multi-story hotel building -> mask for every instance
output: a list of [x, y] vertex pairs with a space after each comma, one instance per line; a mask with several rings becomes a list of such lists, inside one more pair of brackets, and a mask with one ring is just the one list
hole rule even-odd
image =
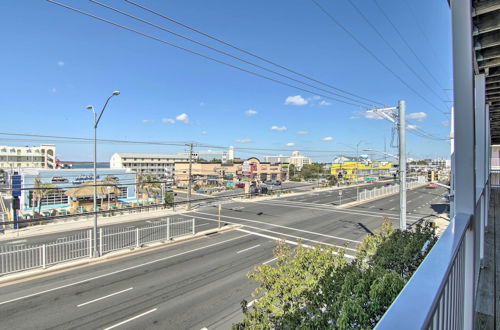
[[39, 146], [26, 146], [22, 147], [16, 146], [0, 146], [0, 168], [5, 169], [36, 168], [55, 169], [56, 167], [56, 149], [55, 145], [49, 144], [43, 144]]
[[299, 151], [294, 151], [293, 153], [292, 151], [292, 156], [285, 156], [281, 155], [275, 156], [265, 156], [264, 158], [266, 162], [270, 162], [272, 164], [282, 163], [286, 163], [293, 164], [297, 170], [301, 170], [304, 165], [308, 165], [313, 163], [312, 162], [311, 158], [307, 157], [301, 155]]
[[175, 163], [180, 161], [184, 162], [189, 160], [189, 155], [181, 154], [160, 154], [126, 153], [114, 153], [110, 160], [110, 168], [115, 169], [130, 169], [138, 174], [147, 175], [154, 175], [154, 176], [170, 178], [174, 176], [175, 172]]

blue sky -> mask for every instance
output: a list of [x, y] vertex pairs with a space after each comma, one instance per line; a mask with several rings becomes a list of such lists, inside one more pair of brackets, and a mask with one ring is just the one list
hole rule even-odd
[[[352, 146], [363, 140], [362, 148], [382, 149], [391, 140], [391, 125], [387, 120], [367, 119], [363, 109], [277, 84], [221, 65], [64, 9], [45, 1], [0, 1], [0, 17], [4, 27], [0, 33], [3, 42], [0, 103], [2, 118], [0, 131], [65, 136], [92, 137], [92, 115], [84, 108], [92, 103], [98, 110], [114, 89], [122, 92], [112, 100], [99, 126], [99, 138], [150, 141], [195, 141], [224, 146], [234, 145], [239, 156], [250, 156], [238, 152], [238, 147], [284, 149], [276, 152], [259, 151], [254, 154], [286, 154], [296, 149], [345, 150], [352, 152]], [[407, 101], [407, 111], [414, 119], [409, 123], [437, 136], [445, 137], [449, 134], [448, 115], [444, 115], [423, 101], [401, 83], [308, 0], [257, 1], [170, 1], [136, 0], [142, 4], [271, 60], [340, 88], [394, 106], [400, 98]], [[326, 9], [413, 88], [444, 112], [451, 104], [444, 105], [429, 89], [438, 94], [442, 100], [451, 100], [451, 92], [441, 90], [452, 87], [451, 62], [450, 12], [446, 1], [377, 0], [440, 84], [436, 84], [402, 42], [372, 1], [353, 1], [427, 84], [427, 88], [398, 59], [346, 0], [318, 0]], [[66, 4], [99, 15], [174, 43], [247, 68], [251, 67], [117, 14], [88, 1], [60, 0]], [[119, 0], [102, 0], [102, 2], [252, 61], [257, 61]], [[449, 142], [431, 140], [408, 134], [408, 148], [411, 157], [448, 156]], [[99, 160], [106, 161], [113, 152], [177, 152], [180, 148], [118, 144], [101, 144], [98, 153]], [[85, 144], [57, 143], [59, 159], [92, 160], [91, 146]], [[36, 144], [37, 141], [11, 141], [0, 135], [0, 144]], [[335, 154], [305, 153], [319, 160], [330, 160]]]

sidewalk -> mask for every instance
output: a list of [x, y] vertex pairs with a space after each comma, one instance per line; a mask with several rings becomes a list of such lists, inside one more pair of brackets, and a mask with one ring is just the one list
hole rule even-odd
[[[55, 233], [93, 228], [94, 218], [91, 216], [84, 219], [80, 218], [78, 219], [65, 221], [27, 227], [18, 230], [12, 229], [7, 229], [3, 235], [0, 235], [0, 241], [13, 239], [30, 237]], [[107, 217], [99, 216], [98, 219], [99, 226], [107, 226], [117, 224], [151, 219], [163, 216], [167, 217], [182, 214], [186, 212], [186, 210], [177, 210], [174, 212], [170, 209], [166, 209], [150, 211], [142, 213], [134, 213]]]

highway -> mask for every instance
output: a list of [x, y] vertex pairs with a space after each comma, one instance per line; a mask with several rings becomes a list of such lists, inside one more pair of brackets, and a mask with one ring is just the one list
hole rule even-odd
[[[211, 235], [187, 242], [135, 253], [131, 256], [121, 258], [2, 287], [0, 291], [0, 329], [7, 329], [170, 329], [227, 329], [241, 318], [240, 303], [243, 299], [252, 301], [251, 293], [256, 286], [245, 276], [258, 264], [274, 262], [272, 251], [277, 239], [285, 239], [291, 244], [300, 239], [306, 245], [322, 244], [346, 247], [348, 257], [354, 255], [354, 249], [364, 236], [380, 227], [385, 215], [397, 224], [399, 199], [395, 195], [349, 208], [338, 208], [331, 204], [339, 195], [331, 192], [310, 192], [306, 194], [269, 200], [234, 202], [223, 205], [222, 220], [227, 223], [235, 223], [243, 225], [240, 229], [220, 234]], [[446, 207], [443, 188], [430, 189], [421, 188], [408, 192], [408, 222], [412, 223], [422, 218], [427, 218], [443, 211]], [[183, 217], [194, 217], [204, 227], [216, 226], [217, 209], [211, 206], [198, 208]], [[353, 193], [348, 188], [346, 194]]]

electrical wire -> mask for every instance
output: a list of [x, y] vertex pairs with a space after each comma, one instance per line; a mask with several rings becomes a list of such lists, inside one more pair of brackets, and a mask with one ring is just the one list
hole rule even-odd
[[374, 0], [375, 4], [382, 14], [392, 27], [399, 37], [410, 51], [432, 79], [445, 95], [447, 97], [449, 96], [445, 93], [443, 85], [442, 86], [434, 75], [424, 63], [400, 31], [379, 3], [378, 0]]
[[373, 105], [372, 103], [368, 103], [361, 101], [336, 93], [332, 92], [328, 90], [294, 78], [276, 71], [254, 63], [236, 56], [229, 53], [216, 48], [193, 39], [185, 36], [143, 19], [138, 17], [115, 8], [102, 3], [95, 0], [88, 0], [93, 3], [116, 12], [120, 14], [141, 22], [176, 36], [183, 39], [204, 47], [224, 55], [240, 61], [266, 71], [291, 80], [298, 83], [317, 89], [335, 96], [338, 96], [357, 103], [369, 106]]
[[207, 33], [181, 22], [158, 12], [152, 9], [148, 8], [133, 1], [127, 0], [123, 0], [126, 2], [144, 10], [167, 20], [199, 34], [239, 51], [265, 62], [280, 68], [294, 74], [310, 80], [330, 88], [341, 92], [358, 98], [372, 103], [381, 105], [385, 106], [384, 104], [361, 96], [348, 91], [344, 90], [301, 73], [282, 65], [251, 52]]
[[323, 97], [323, 98], [342, 103], [358, 107], [360, 103], [353, 103], [315, 92], [305, 88], [288, 83], [262, 74], [257, 72], [246, 69], [222, 60], [198, 52], [175, 44], [140, 31], [112, 21], [92, 14], [73, 7], [71, 7], [53, 0], [45, 0], [51, 3], [75, 12], [81, 14], [117, 27], [139, 35], [159, 42], [189, 53], [195, 55], [240, 71], [248, 73], [257, 77], [261, 78], [289, 87]]
[[[441, 98], [426, 82], [408, 63], [391, 44], [376, 27], [366, 16], [352, 0], [347, 0], [350, 4], [355, 10], [363, 19], [376, 33], [396, 56], [417, 78], [427, 89], [441, 101], [443, 101]], [[440, 110], [438, 110], [444, 114], [446, 113]]]
[[399, 75], [386, 64], [373, 52], [366, 46], [348, 29], [342, 24], [322, 6], [315, 0], [311, 0], [323, 13], [347, 34], [362, 48], [369, 54], [381, 65], [410, 90], [422, 100], [430, 106], [438, 111], [443, 114], [445, 114], [442, 110], [436, 107], [435, 105], [422, 95], [410, 85]]

